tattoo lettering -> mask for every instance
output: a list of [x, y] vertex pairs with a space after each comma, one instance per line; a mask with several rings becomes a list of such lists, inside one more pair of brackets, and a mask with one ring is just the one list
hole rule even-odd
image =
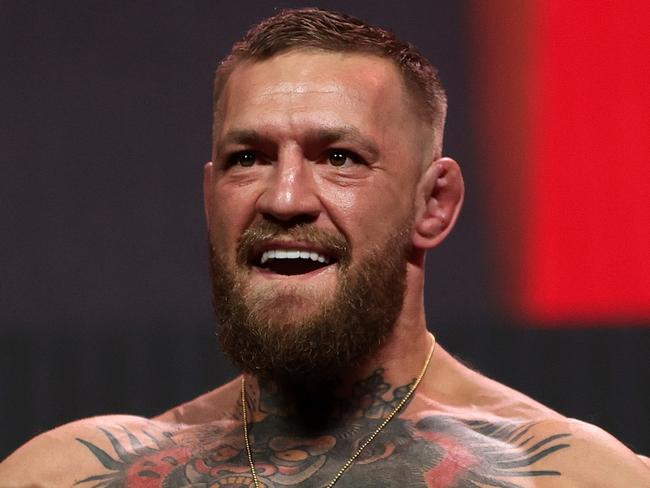
[[[407, 486], [411, 487], [474, 488], [483, 487], [522, 488], [514, 479], [562, 475], [558, 470], [536, 468], [535, 464], [568, 447], [568, 433], [540, 436], [535, 434], [535, 422], [494, 422], [462, 419], [443, 415], [429, 415], [415, 421], [395, 417], [363, 452], [338, 483], [342, 486], [373, 487]], [[110, 453], [87, 440], [78, 439], [103, 466], [105, 471], [78, 481], [82, 488], [156, 488], [207, 487], [250, 488], [254, 486], [247, 459], [240, 420], [227, 420], [204, 426], [197, 426], [174, 432], [151, 433], [146, 429], [136, 434], [122, 427], [100, 430], [113, 447]], [[366, 438], [376, 429], [383, 417], [408, 389], [408, 385], [392, 390], [392, 398], [384, 400], [391, 387], [383, 381], [383, 372], [379, 369], [372, 377], [359, 384], [355, 391], [354, 416], [320, 434], [297, 432], [291, 418], [269, 412], [264, 419], [250, 426], [251, 443], [260, 485], [267, 488], [298, 486], [321, 487], [326, 485]], [[263, 393], [260, 404], [266, 401]]]

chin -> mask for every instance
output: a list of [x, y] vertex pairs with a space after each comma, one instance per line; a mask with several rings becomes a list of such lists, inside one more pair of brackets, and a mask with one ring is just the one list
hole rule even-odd
[[323, 291], [316, 292], [302, 288], [281, 286], [274, 289], [250, 294], [246, 301], [252, 313], [271, 327], [281, 327], [296, 328], [322, 313], [327, 304], [323, 297], [332, 295]]

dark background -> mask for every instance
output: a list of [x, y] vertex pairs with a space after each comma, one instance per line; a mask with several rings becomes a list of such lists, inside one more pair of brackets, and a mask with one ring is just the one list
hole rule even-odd
[[[214, 339], [201, 189], [202, 165], [210, 158], [211, 86], [214, 66], [248, 27], [282, 7], [307, 5], [313, 2], [210, 1], [198, 2], [25, 2], [0, 0], [0, 459], [39, 432], [80, 417], [117, 412], [151, 416], [218, 385], [236, 374], [221, 354]], [[342, 10], [391, 29], [414, 44], [439, 67], [451, 103], [444, 151], [461, 162], [469, 191], [464, 211], [454, 234], [428, 257], [426, 306], [430, 328], [446, 348], [482, 372], [524, 392], [567, 415], [599, 424], [637, 451], [650, 453], [649, 330], [640, 326], [560, 329], [532, 328], [509, 317], [497, 304], [494, 276], [500, 271], [488, 252], [493, 217], [486, 209], [485, 164], [478, 149], [474, 108], [481, 86], [475, 81], [468, 2], [321, 2], [317, 5]]]

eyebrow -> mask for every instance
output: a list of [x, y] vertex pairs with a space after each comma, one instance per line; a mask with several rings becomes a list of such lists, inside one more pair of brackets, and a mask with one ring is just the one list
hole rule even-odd
[[[302, 134], [301, 139], [306, 140], [308, 144], [312, 144], [317, 141], [319, 144], [328, 145], [338, 142], [350, 142], [362, 148], [372, 159], [376, 159], [379, 154], [379, 149], [375, 141], [361, 133], [358, 129], [352, 126], [342, 126], [340, 127], [330, 127], [311, 129]], [[218, 143], [216, 149], [216, 155], [223, 154], [225, 147], [232, 144], [247, 145], [254, 145], [269, 144], [269, 138], [254, 129], [239, 129], [235, 128], [228, 131]]]
[[344, 127], [324, 128], [319, 128], [308, 132], [308, 137], [326, 144], [331, 144], [342, 141], [344, 142], [348, 141], [360, 147], [374, 159], [379, 155], [379, 149], [375, 141], [361, 133], [357, 128], [350, 126], [342, 126]]
[[226, 134], [217, 144], [215, 148], [215, 155], [221, 155], [224, 151], [225, 147], [232, 144], [249, 145], [255, 145], [263, 141], [263, 138], [257, 131], [249, 129], [232, 129], [226, 133]]

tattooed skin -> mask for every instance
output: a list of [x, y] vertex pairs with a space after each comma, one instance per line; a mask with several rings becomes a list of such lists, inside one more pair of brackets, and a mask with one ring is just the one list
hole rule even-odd
[[[407, 486], [412, 487], [474, 488], [483, 487], [522, 488], [519, 483], [507, 480], [562, 475], [558, 470], [535, 468], [539, 461], [569, 447], [567, 432], [539, 438], [532, 433], [536, 424], [531, 422], [492, 422], [461, 419], [444, 415], [427, 415], [415, 421], [394, 417], [338, 481], [340, 486], [369, 487]], [[111, 453], [86, 440], [78, 439], [103, 466], [105, 471], [78, 481], [82, 487], [107, 488], [253, 487], [240, 420], [231, 419], [174, 432], [151, 433], [147, 430], [135, 433], [119, 426], [101, 430], [112, 445]], [[358, 411], [341, 426], [328, 428], [327, 433], [305, 435], [296, 431], [291, 419], [274, 412], [272, 398], [265, 398], [264, 389], [258, 407], [270, 406], [264, 419], [250, 426], [251, 443], [260, 486], [271, 488], [290, 486], [322, 487], [327, 485], [337, 472], [408, 391], [409, 385], [394, 389], [390, 400], [383, 399], [391, 387], [383, 381], [383, 370], [377, 370], [371, 377], [356, 386], [354, 400]]]

